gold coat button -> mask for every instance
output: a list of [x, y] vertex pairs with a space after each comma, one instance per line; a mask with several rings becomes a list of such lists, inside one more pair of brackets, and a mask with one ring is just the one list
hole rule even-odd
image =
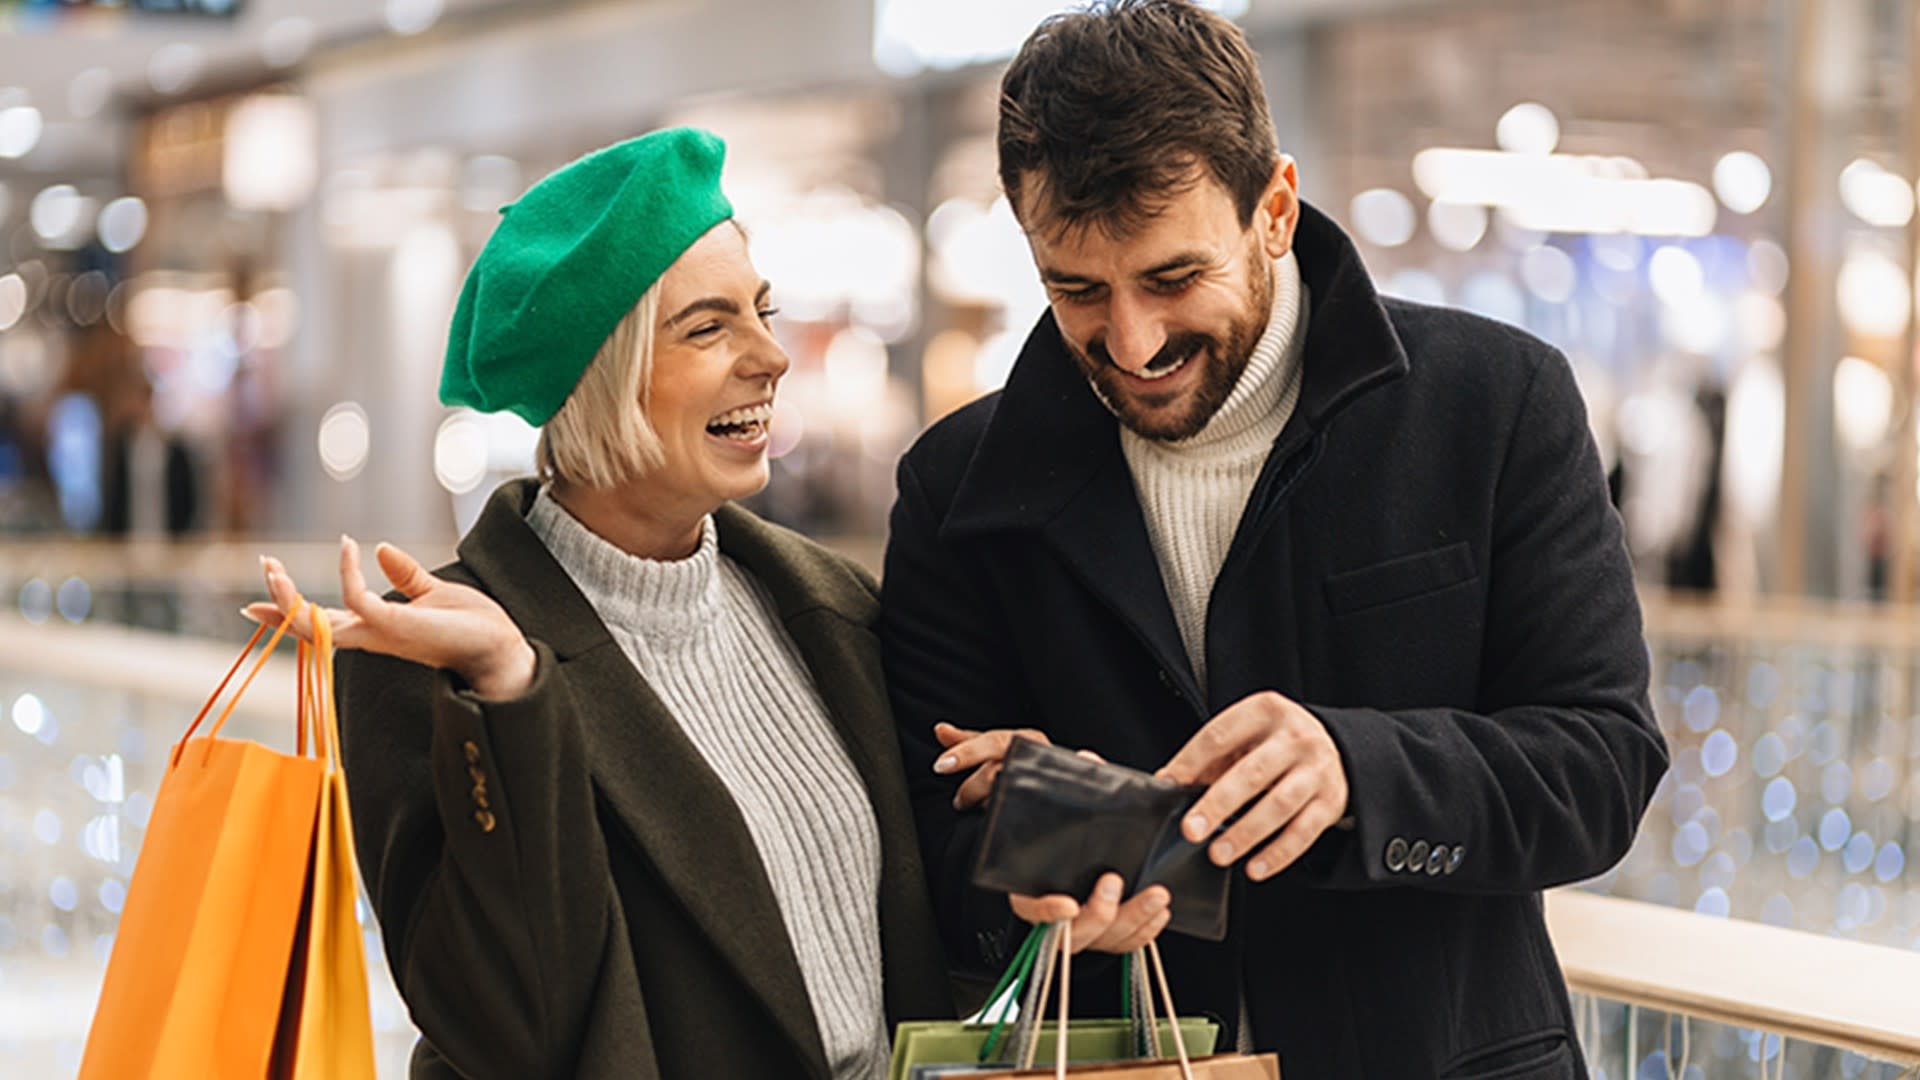
[[496, 823], [494, 815], [488, 809], [480, 809], [475, 812], [474, 819], [483, 832], [489, 833], [494, 830]]
[[463, 748], [466, 759], [469, 763], [477, 763], [480, 758], [480, 751], [476, 743], [471, 740], [467, 740], [464, 744]]

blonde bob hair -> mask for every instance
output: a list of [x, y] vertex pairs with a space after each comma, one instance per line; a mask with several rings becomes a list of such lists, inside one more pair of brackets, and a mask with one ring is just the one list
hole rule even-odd
[[542, 426], [536, 450], [536, 468], [541, 481], [608, 489], [635, 480], [664, 463], [664, 448], [648, 417], [656, 319], [662, 290], [657, 280], [609, 334], [560, 409]]

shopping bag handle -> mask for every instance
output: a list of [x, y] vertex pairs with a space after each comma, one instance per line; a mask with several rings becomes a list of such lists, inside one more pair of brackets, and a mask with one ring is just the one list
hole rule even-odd
[[[300, 643], [300, 720], [296, 726], [296, 750], [303, 758], [307, 753], [307, 732], [313, 732], [313, 746], [331, 772], [340, 758], [340, 732], [332, 707], [332, 656], [334, 652], [334, 635], [320, 606], [301, 599], [275, 629], [249, 671], [205, 735], [205, 741], [217, 738], [248, 689], [302, 611], [310, 611], [316, 644]], [[225, 692], [267, 630], [267, 625], [260, 625], [253, 634], [196, 715], [167, 758], [169, 765], [179, 765], [180, 754]]]
[[[1067, 1080], [1067, 1046], [1069, 1035], [1069, 1000], [1072, 948], [1071, 922], [1057, 923], [1060, 988], [1055, 1047], [1055, 1080]], [[1145, 951], [1151, 961], [1152, 971], [1161, 993], [1161, 1001], [1170, 1023], [1175, 1049], [1183, 1080], [1194, 1080], [1194, 1076], [1156, 941], [1147, 943]], [[1035, 1024], [1032, 1037], [1022, 1051], [1021, 1070], [1032, 1068], [1037, 1049], [1040, 1026]], [[1044, 967], [1040, 1001], [1044, 1003], [1051, 977], [1051, 965]], [[1148, 1013], [1150, 1026], [1157, 1028], [1151, 1017], [1151, 995], [1149, 991]]]
[[306, 755], [306, 739], [310, 728], [315, 752], [329, 774], [338, 769], [341, 758], [333, 678], [334, 644], [329, 618], [319, 605], [309, 605], [312, 619], [313, 643], [301, 641], [299, 651], [302, 689], [299, 740], [299, 753]]

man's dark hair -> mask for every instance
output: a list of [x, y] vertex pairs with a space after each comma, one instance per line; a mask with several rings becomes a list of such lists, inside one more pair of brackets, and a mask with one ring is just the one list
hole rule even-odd
[[1248, 224], [1278, 161], [1276, 138], [1256, 60], [1241, 31], [1233, 23], [1186, 0], [1098, 0], [1086, 10], [1053, 16], [1036, 28], [1011, 63], [1002, 81], [998, 135], [999, 176], [1017, 215], [1022, 213], [1023, 185], [1036, 184], [1034, 211], [1048, 227], [1064, 231], [1092, 224], [1117, 237], [1131, 232], [1207, 173], [1233, 197], [1243, 227]]

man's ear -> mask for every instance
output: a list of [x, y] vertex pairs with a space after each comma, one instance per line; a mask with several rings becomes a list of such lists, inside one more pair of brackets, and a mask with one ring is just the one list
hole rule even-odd
[[1256, 208], [1253, 224], [1261, 244], [1269, 258], [1277, 259], [1290, 252], [1300, 210], [1296, 162], [1289, 156], [1282, 154]]

